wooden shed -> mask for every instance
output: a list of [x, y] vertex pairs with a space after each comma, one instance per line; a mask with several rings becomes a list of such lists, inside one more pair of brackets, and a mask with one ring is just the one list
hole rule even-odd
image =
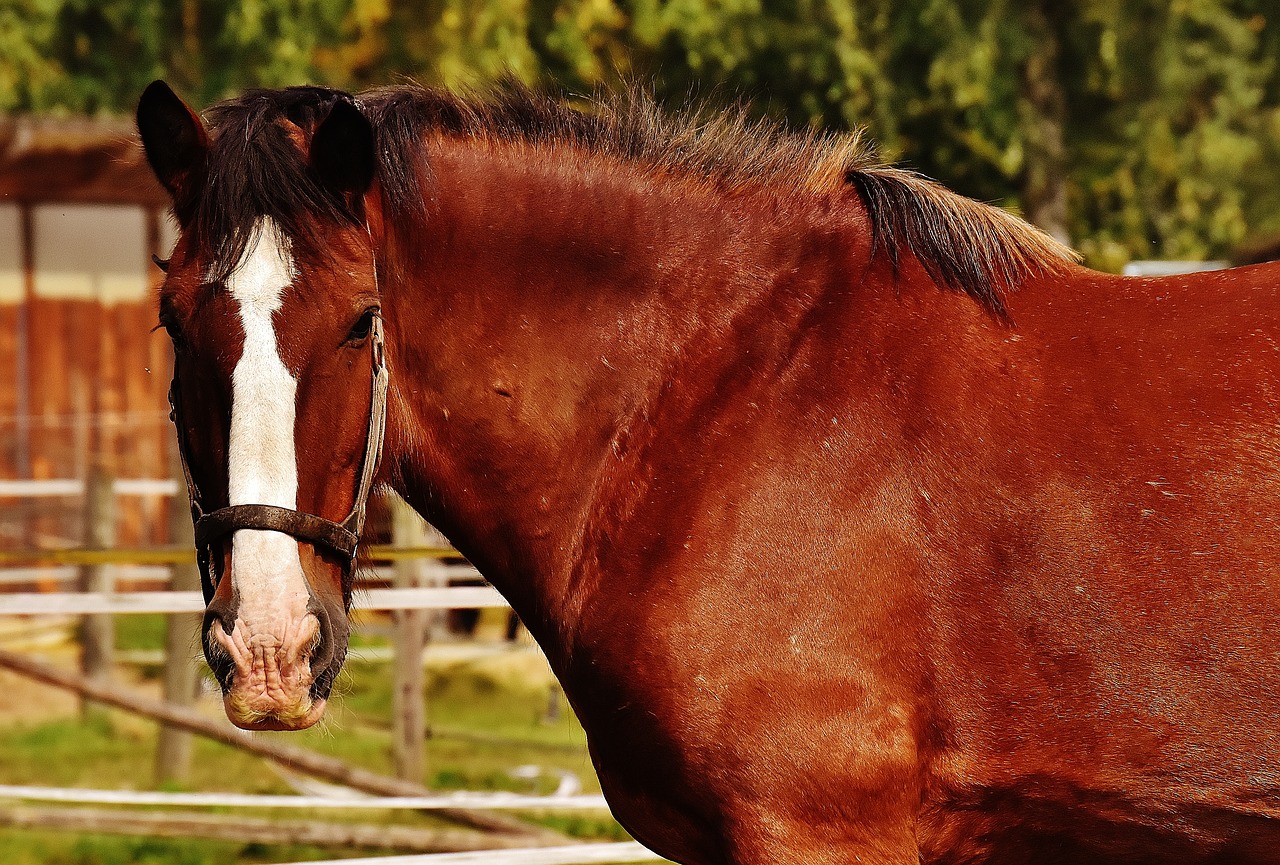
[[[167, 478], [170, 441], [166, 395], [172, 361], [165, 333], [154, 333], [159, 273], [150, 262], [151, 253], [166, 254], [175, 236], [166, 214], [167, 196], [152, 176], [131, 125], [125, 121], [0, 117], [0, 476], [11, 493], [24, 488], [17, 480], [83, 479], [96, 464], [125, 479]], [[69, 505], [52, 493], [0, 498], [0, 547], [59, 546], [78, 540], [76, 519], [65, 515]], [[121, 520], [122, 542], [162, 540], [164, 496], [134, 496]]]

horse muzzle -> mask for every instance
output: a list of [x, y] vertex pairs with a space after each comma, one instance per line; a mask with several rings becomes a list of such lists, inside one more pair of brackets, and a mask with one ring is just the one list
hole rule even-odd
[[347, 630], [337, 635], [328, 610], [313, 599], [293, 597], [276, 603], [264, 610], [243, 609], [215, 598], [206, 611], [202, 640], [206, 659], [220, 684], [227, 718], [239, 728], [254, 730], [299, 730], [314, 725], [323, 715], [331, 687], [345, 657]]

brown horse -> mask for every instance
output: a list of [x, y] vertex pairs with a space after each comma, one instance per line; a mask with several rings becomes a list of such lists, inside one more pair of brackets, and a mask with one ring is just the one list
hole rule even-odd
[[344, 653], [351, 558], [370, 480], [387, 482], [441, 529], [508, 598], [548, 655], [587, 732], [600, 779], [619, 820], [645, 844], [680, 863], [1280, 862], [1280, 574], [1276, 544], [1280, 504], [1280, 266], [1162, 279], [1124, 279], [1087, 271], [1030, 226], [903, 171], [877, 165], [855, 139], [789, 135], [740, 120], [665, 119], [642, 99], [608, 101], [583, 114], [512, 87], [482, 99], [406, 87], [353, 96], [314, 87], [251, 93], [210, 110], [208, 128], [159, 82], [145, 92], [137, 115], [146, 150], [183, 226], [159, 303], [177, 352], [174, 399], [208, 573], [205, 645], [232, 720], [244, 727], [299, 728], [316, 721]]

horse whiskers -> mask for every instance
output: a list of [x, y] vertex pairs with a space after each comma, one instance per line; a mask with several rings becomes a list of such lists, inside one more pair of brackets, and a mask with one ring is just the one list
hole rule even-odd
[[315, 652], [320, 646], [323, 640], [323, 635], [318, 627], [312, 638], [308, 643], [306, 647], [306, 653], [308, 657], [314, 656]]

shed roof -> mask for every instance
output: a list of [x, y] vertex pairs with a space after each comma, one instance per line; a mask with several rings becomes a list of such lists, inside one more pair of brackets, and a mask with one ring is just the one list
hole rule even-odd
[[169, 206], [168, 196], [153, 176], [131, 123], [121, 119], [16, 117], [0, 117], [0, 202], [56, 202], [130, 204], [161, 208]]

